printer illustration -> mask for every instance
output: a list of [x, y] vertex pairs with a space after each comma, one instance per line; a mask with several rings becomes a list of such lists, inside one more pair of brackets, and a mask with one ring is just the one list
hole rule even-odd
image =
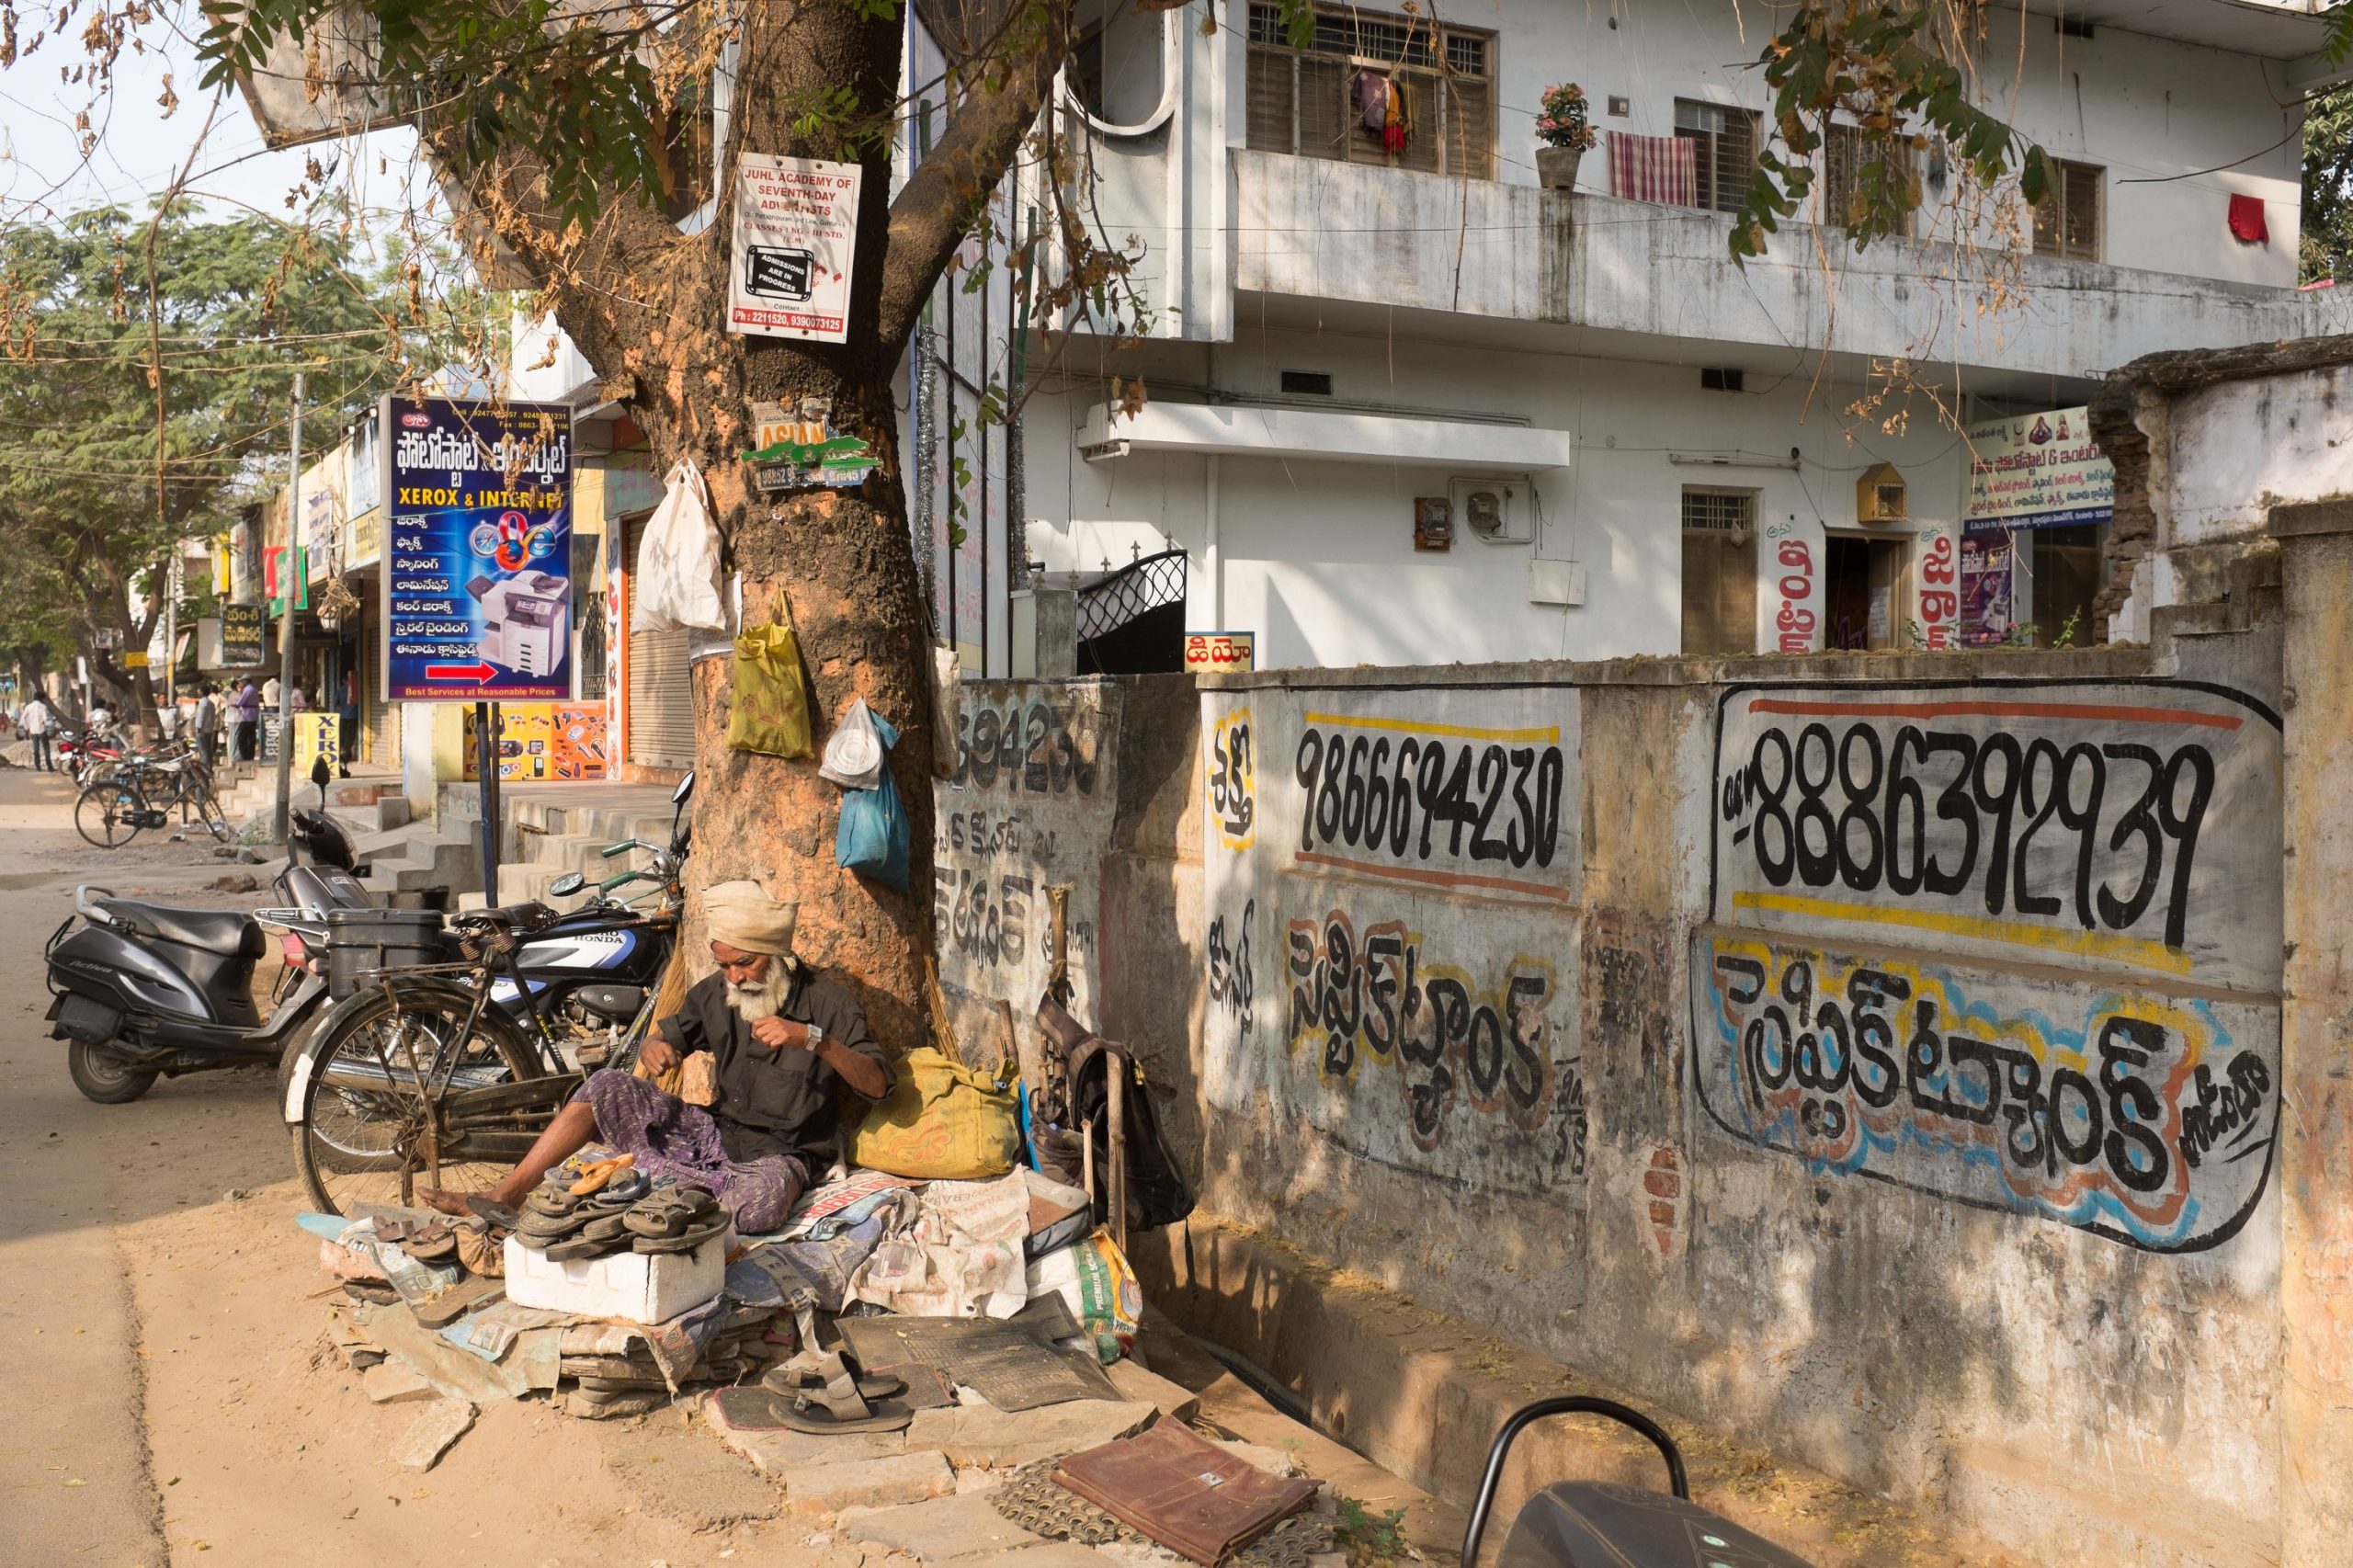
[[551, 676], [561, 665], [568, 645], [566, 579], [544, 572], [525, 571], [503, 578], [478, 577], [468, 583], [468, 592], [483, 606], [487, 619], [479, 644], [481, 657], [524, 675]]

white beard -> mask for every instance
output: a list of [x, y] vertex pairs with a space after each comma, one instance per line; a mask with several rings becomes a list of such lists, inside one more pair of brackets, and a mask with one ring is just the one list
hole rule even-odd
[[747, 1023], [755, 1023], [778, 1015], [789, 993], [792, 972], [790, 960], [779, 956], [771, 959], [766, 978], [756, 985], [746, 986], [730, 980], [726, 982], [727, 1004]]

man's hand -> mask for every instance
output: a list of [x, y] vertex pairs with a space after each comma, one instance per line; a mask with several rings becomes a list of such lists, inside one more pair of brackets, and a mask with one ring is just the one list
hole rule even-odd
[[810, 1031], [805, 1025], [771, 1016], [753, 1023], [751, 1028], [752, 1038], [779, 1054], [785, 1049], [806, 1050], [810, 1043]]
[[650, 1074], [658, 1076], [667, 1073], [679, 1064], [682, 1059], [678, 1048], [658, 1036], [646, 1040], [640, 1052], [640, 1060]]

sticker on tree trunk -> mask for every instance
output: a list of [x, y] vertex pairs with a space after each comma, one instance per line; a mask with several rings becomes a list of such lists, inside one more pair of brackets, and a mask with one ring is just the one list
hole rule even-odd
[[740, 158], [735, 193], [728, 327], [731, 332], [839, 343], [847, 340], [862, 171], [858, 165], [806, 159], [745, 154]]

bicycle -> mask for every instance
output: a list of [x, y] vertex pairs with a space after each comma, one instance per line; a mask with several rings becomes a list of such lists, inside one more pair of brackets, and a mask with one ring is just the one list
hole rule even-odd
[[180, 807], [184, 826], [192, 812], [214, 838], [224, 842], [233, 835], [208, 772], [192, 754], [162, 759], [129, 756], [114, 765], [110, 773], [85, 786], [75, 799], [74, 817], [77, 833], [95, 846], [113, 849], [128, 844], [142, 830], [168, 827], [172, 807]]
[[[597, 992], [632, 988], [582, 986], [564, 1004], [578, 1015], [550, 1018], [544, 971], [527, 977], [519, 957], [531, 937], [549, 932], [559, 917], [544, 904], [530, 903], [453, 916], [462, 960], [377, 971], [290, 1053], [282, 1080], [297, 1170], [313, 1204], [322, 1213], [345, 1214], [362, 1202], [414, 1204], [420, 1185], [459, 1191], [486, 1191], [521, 1158], [596, 1065], [628, 1070], [651, 1030], [660, 987], [646, 988], [625, 1017], [599, 1006]], [[677, 840], [669, 850], [636, 839], [607, 847], [607, 858], [638, 848], [654, 850], [654, 864], [607, 879], [579, 915], [610, 915], [620, 929], [646, 928], [673, 937], [679, 903]], [[657, 883], [662, 903], [649, 913], [611, 894], [639, 881]], [[575, 872], [551, 885], [556, 897], [582, 891], [585, 881]]]

